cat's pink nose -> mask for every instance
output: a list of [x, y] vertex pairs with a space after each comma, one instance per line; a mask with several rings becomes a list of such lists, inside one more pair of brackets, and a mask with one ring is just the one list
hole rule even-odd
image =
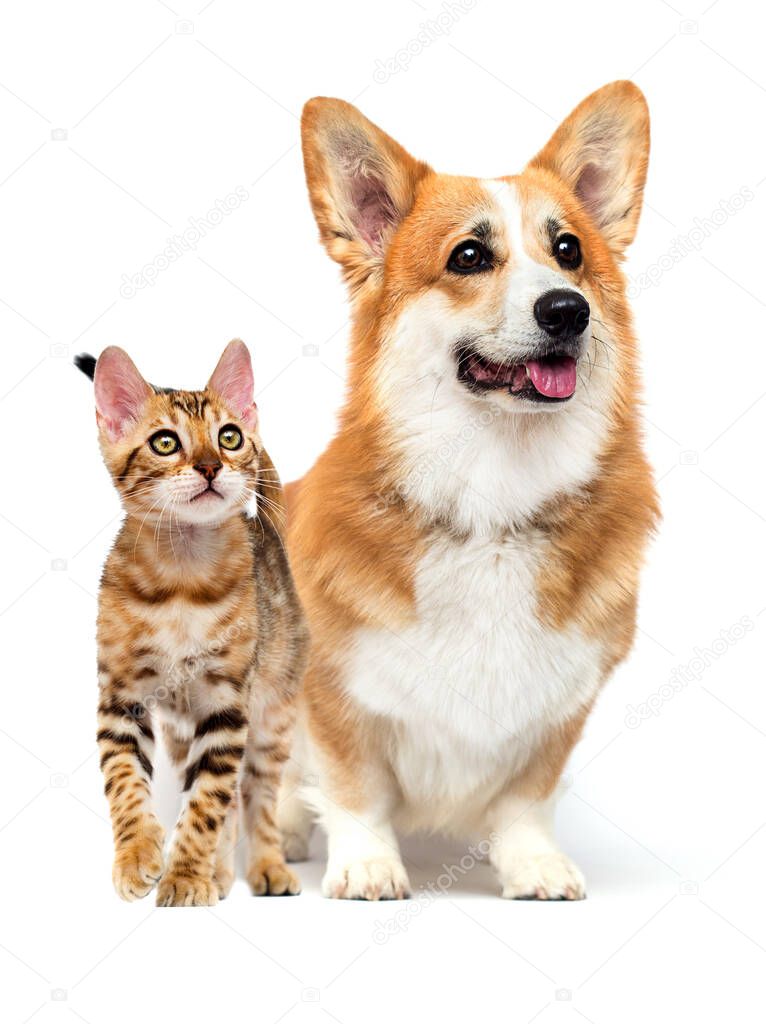
[[213, 480], [222, 467], [221, 461], [217, 460], [205, 460], [194, 465], [194, 469], [206, 478], [209, 482]]

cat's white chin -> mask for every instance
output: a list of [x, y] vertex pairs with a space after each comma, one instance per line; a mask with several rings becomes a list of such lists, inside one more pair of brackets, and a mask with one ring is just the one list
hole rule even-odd
[[189, 501], [174, 505], [174, 515], [177, 520], [189, 525], [204, 524], [215, 524], [230, 518], [240, 511], [241, 507], [236, 498], [210, 491], [202, 493]]
[[177, 523], [188, 525], [217, 524], [240, 514], [243, 510], [247, 492], [241, 480], [234, 474], [223, 474], [211, 483], [203, 483], [198, 479], [189, 479], [182, 476], [170, 481], [158, 490], [157, 505], [163, 515], [167, 514]]

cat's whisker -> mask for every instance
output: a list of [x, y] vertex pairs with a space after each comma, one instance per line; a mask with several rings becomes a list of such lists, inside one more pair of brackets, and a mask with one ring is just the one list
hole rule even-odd
[[259, 495], [259, 501], [265, 509], [269, 509], [283, 526], [286, 519], [283, 509], [267, 499], [262, 495]]
[[268, 521], [277, 532], [281, 535], [286, 526], [286, 518], [279, 507], [272, 506], [267, 502], [261, 502], [261, 506]]
[[[307, 634], [287, 564], [277, 557], [278, 537], [264, 527], [279, 510], [279, 478], [266, 453], [241, 449], [217, 427], [234, 419], [231, 409], [241, 407], [243, 382], [253, 376], [247, 348], [239, 341], [229, 344], [205, 392], [163, 390], [147, 384], [123, 350], [108, 347], [99, 359], [100, 401], [121, 433], [144, 431], [148, 442], [130, 450], [123, 436], [116, 447], [110, 434], [102, 431], [102, 445], [126, 514], [104, 570], [98, 616], [99, 672], [98, 743], [114, 837], [114, 885], [124, 899], [140, 898], [156, 885], [158, 906], [211, 906], [228, 893], [233, 880], [234, 814], [242, 812], [245, 834], [251, 845], [247, 878], [255, 895], [297, 893], [300, 883], [285, 863], [277, 821], [277, 797], [283, 765], [288, 759], [295, 710], [294, 687], [302, 672]], [[187, 795], [167, 857], [163, 854], [163, 830], [150, 801], [153, 747], [152, 718], [159, 704], [171, 759], [181, 771]], [[193, 468], [201, 461], [196, 439], [204, 437], [208, 452], [212, 426], [218, 437], [218, 498], [205, 493]], [[241, 516], [239, 509], [259, 491], [260, 517]], [[261, 557], [271, 562], [268, 575], [256, 571]], [[225, 497], [233, 480], [239, 483], [236, 493]]]
[[266, 508], [271, 509], [280, 521], [286, 520], [286, 513], [285, 509], [270, 498], [261, 491], [256, 488], [250, 488], [246, 493], [246, 498], [245, 503], [256, 498], [258, 505], [262, 505]]
[[135, 562], [137, 549], [141, 533], [148, 517], [152, 510], [159, 505], [161, 498], [159, 500], [150, 505], [140, 524], [136, 537], [133, 550], [133, 559]]
[[176, 556], [172, 535], [176, 517], [175, 507], [177, 502], [178, 495], [171, 495], [170, 504], [170, 520], [168, 526], [168, 538], [174, 559]]
[[154, 534], [155, 551], [159, 556], [159, 539], [160, 531], [165, 510], [167, 509], [168, 504], [172, 499], [172, 495], [167, 497], [160, 511], [159, 516], [155, 525]]
[[156, 492], [156, 484], [151, 484], [131, 492], [128, 497], [132, 500], [134, 498], [141, 499]]

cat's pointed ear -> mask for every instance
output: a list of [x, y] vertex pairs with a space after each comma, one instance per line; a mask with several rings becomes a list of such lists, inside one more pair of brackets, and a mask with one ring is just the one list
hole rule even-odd
[[112, 441], [116, 441], [140, 418], [144, 405], [153, 392], [151, 386], [145, 381], [128, 355], [120, 347], [110, 346], [103, 351], [96, 363], [94, 377], [95, 398], [98, 423]]
[[431, 169], [412, 157], [396, 142], [366, 118], [353, 106], [341, 100], [319, 97], [311, 100], [304, 106], [302, 118], [302, 147], [309, 195], [322, 240], [332, 258], [341, 264], [352, 286], [362, 283], [376, 267], [381, 266], [387, 244], [399, 223], [411, 209], [418, 183]]
[[207, 389], [216, 393], [235, 414], [240, 417], [247, 428], [254, 429], [257, 423], [257, 411], [254, 399], [254, 382], [251, 359], [247, 346], [240, 339], [234, 339], [227, 345], [207, 385]]
[[615, 252], [620, 255], [634, 238], [641, 208], [649, 155], [649, 115], [646, 101], [640, 89], [630, 81], [616, 81], [601, 88], [585, 99], [562, 123], [545, 146], [530, 163], [530, 167], [541, 167], [553, 172], [570, 187]]

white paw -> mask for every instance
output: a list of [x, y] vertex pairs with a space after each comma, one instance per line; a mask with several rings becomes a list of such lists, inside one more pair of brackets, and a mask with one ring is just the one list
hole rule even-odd
[[510, 899], [549, 900], [579, 900], [585, 898], [585, 881], [581, 872], [571, 860], [561, 852], [550, 852], [527, 857], [511, 864], [501, 880], [503, 887], [502, 897]]
[[337, 899], [381, 900], [406, 898], [410, 892], [409, 880], [401, 861], [395, 858], [379, 858], [354, 862], [347, 865], [329, 865], [322, 883], [322, 893], [327, 897]]

